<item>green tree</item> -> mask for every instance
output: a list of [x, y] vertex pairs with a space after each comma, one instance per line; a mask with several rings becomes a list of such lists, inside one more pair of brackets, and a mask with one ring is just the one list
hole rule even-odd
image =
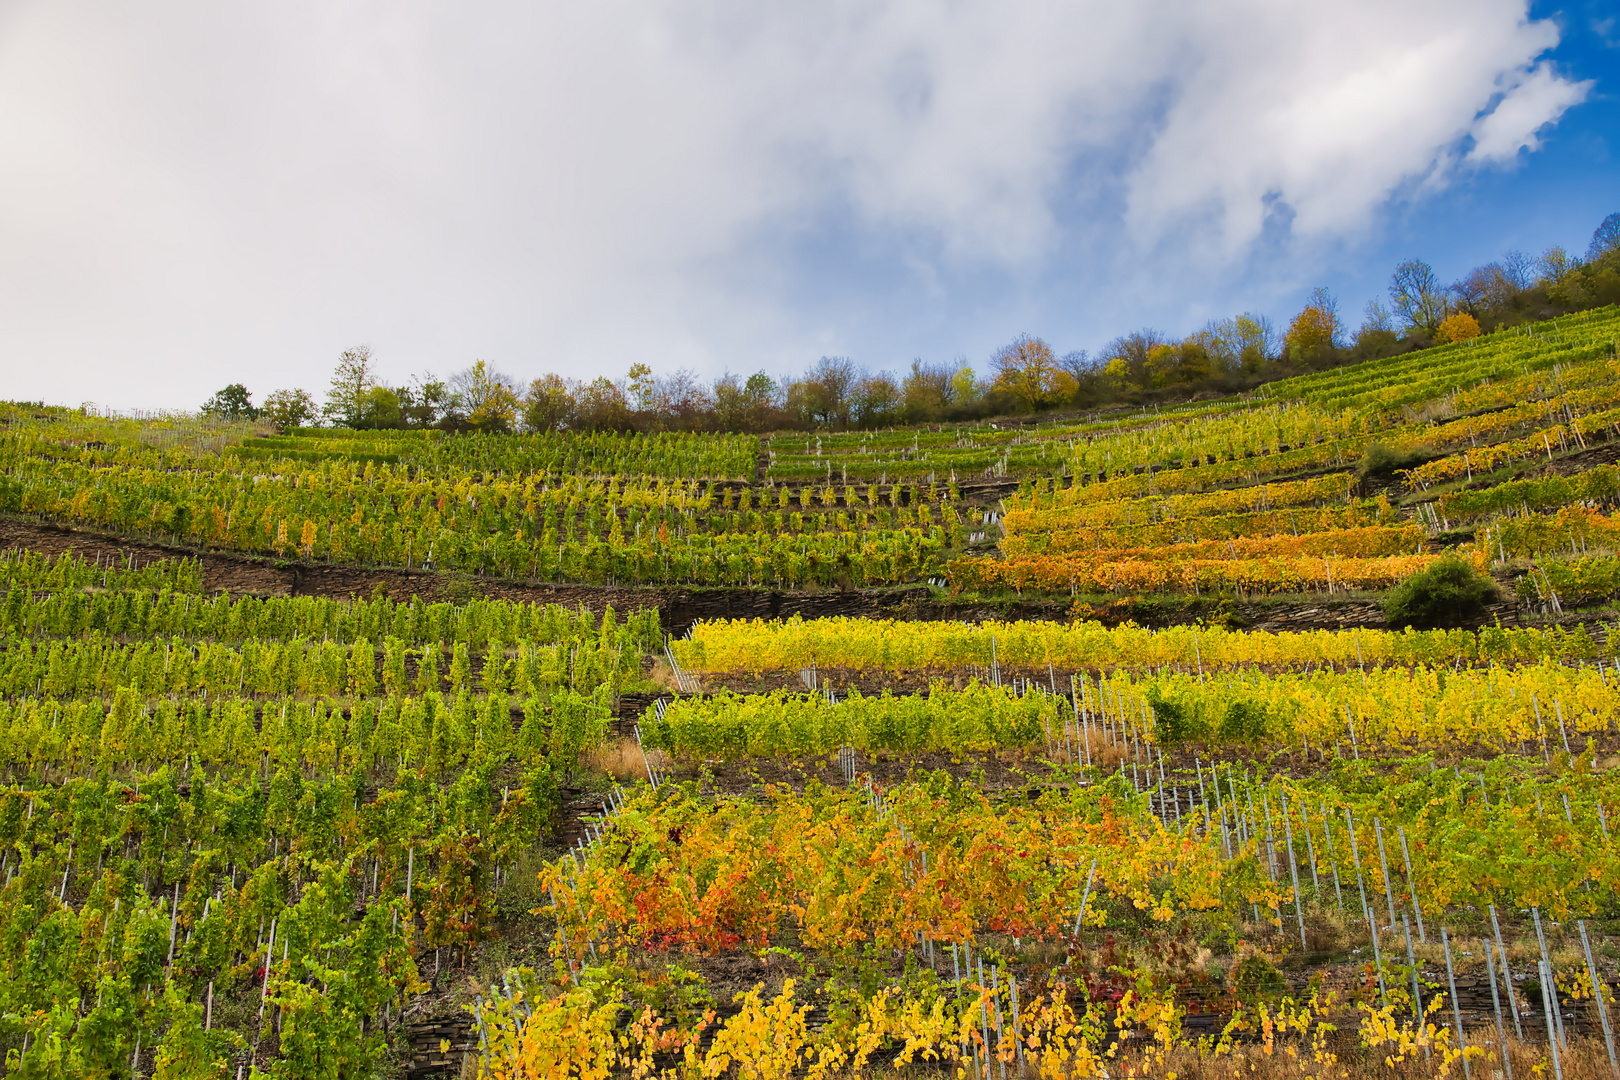
[[735, 432], [742, 429], [748, 411], [743, 386], [736, 375], [726, 371], [713, 385], [713, 395], [716, 424], [723, 430]]
[[638, 412], [649, 412], [655, 407], [656, 395], [656, 382], [649, 366], [637, 361], [628, 371], [626, 381], [626, 394], [631, 408]]
[[259, 409], [253, 406], [250, 393], [243, 383], [232, 383], [216, 392], [202, 407], [201, 411], [206, 416], [234, 420], [250, 420], [259, 418], [261, 414]]
[[466, 423], [475, 430], [506, 432], [512, 431], [517, 423], [520, 404], [517, 392], [510, 378], [496, 371], [483, 360], [477, 360], [472, 366], [453, 376], [450, 381], [452, 390], [460, 397]]
[[374, 358], [368, 346], [362, 345], [342, 353], [332, 376], [323, 413], [329, 422], [349, 427], [360, 427], [366, 394], [376, 383]]
[[953, 403], [966, 405], [977, 402], [983, 397], [984, 385], [971, 365], [963, 365], [950, 376], [949, 383]]
[[755, 430], [762, 430], [766, 427], [770, 411], [778, 399], [779, 388], [775, 381], [762, 370], [748, 376], [743, 388], [745, 403]]
[[578, 396], [578, 413], [581, 426], [598, 430], [622, 430], [629, 426], [630, 409], [621, 387], [605, 376], [599, 376], [580, 389]]
[[317, 405], [311, 393], [301, 389], [277, 390], [266, 397], [262, 414], [281, 434], [310, 422], [317, 416]]
[[1267, 316], [1244, 313], [1231, 320], [1231, 335], [1241, 370], [1251, 374], [1257, 373], [1273, 360], [1276, 349], [1274, 325]]
[[373, 385], [362, 395], [357, 426], [369, 429], [389, 429], [403, 427], [405, 422], [401, 398], [397, 390], [381, 385]]
[[548, 374], [531, 381], [522, 401], [522, 416], [525, 429], [531, 432], [540, 433], [567, 428], [573, 420], [576, 408], [571, 388], [567, 382], [556, 374]]
[[909, 422], [921, 422], [938, 417], [954, 400], [954, 392], [951, 381], [953, 372], [944, 364], [926, 365], [920, 358], [914, 360], [910, 371], [903, 383], [904, 408]]
[[445, 417], [450, 405], [450, 392], [444, 381], [438, 380], [428, 371], [420, 375], [413, 375], [409, 384], [396, 390], [399, 398], [401, 413], [407, 427], [430, 427], [442, 421]]

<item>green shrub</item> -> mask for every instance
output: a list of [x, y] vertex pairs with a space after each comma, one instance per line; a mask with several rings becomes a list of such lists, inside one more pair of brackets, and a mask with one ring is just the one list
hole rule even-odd
[[1459, 625], [1481, 616], [1488, 605], [1497, 601], [1501, 595], [1494, 581], [1460, 558], [1448, 555], [1404, 581], [1389, 592], [1384, 605], [1385, 620], [1393, 628], [1414, 627], [1420, 629]]
[[531, 839], [541, 833], [550, 833], [555, 830], [561, 798], [560, 786], [556, 774], [547, 762], [539, 761], [525, 774], [524, 789], [527, 799], [524, 815], [524, 834]]
[[581, 752], [601, 744], [607, 733], [611, 712], [605, 702], [605, 694], [599, 691], [588, 696], [569, 690], [553, 692], [550, 705], [551, 728], [548, 749], [552, 770], [571, 776], [577, 771]]
[[1215, 607], [1205, 619], [1205, 625], [1227, 630], [1246, 630], [1250, 622], [1242, 616], [1237, 606], [1235, 598], [1230, 595], [1222, 595]]
[[1259, 955], [1251, 955], [1236, 966], [1231, 975], [1233, 993], [1242, 1003], [1252, 1006], [1262, 1002], [1273, 1002], [1287, 994], [1289, 989], [1286, 980], [1279, 970], [1263, 957]]
[[1238, 700], [1229, 702], [1219, 725], [1219, 734], [1223, 742], [1256, 746], [1265, 740], [1268, 727], [1268, 714], [1263, 704], [1250, 700]]
[[1185, 742], [1207, 738], [1209, 734], [1208, 726], [1195, 709], [1190, 709], [1181, 703], [1164, 697], [1157, 688], [1151, 688], [1146, 696], [1155, 717], [1156, 739], [1165, 745], [1177, 745]]
[[1368, 444], [1354, 474], [1360, 480], [1389, 478], [1398, 470], [1409, 469], [1421, 464], [1434, 457], [1431, 449], [1423, 446], [1406, 449], [1397, 449], [1381, 441]]
[[1147, 699], [1156, 720], [1156, 738], [1167, 746], [1197, 741], [1207, 742], [1212, 745], [1225, 744], [1256, 746], [1265, 741], [1270, 727], [1270, 715], [1263, 704], [1247, 699], [1230, 701], [1220, 713], [1212, 715], [1201, 702], [1166, 698], [1157, 688], [1148, 690]]

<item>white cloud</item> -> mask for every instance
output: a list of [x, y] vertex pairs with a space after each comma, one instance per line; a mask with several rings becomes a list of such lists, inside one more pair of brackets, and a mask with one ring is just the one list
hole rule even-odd
[[397, 375], [487, 358], [516, 373], [616, 374], [638, 358], [662, 367], [797, 366], [820, 350], [877, 351], [876, 321], [972, 341], [976, 308], [995, 307], [998, 323], [1042, 312], [1019, 287], [1057, 263], [1098, 265], [1176, 235], [1178, 265], [1228, 266], [1262, 234], [1268, 204], [1287, 204], [1297, 238], [1354, 236], [1393, 194], [1421, 183], [1434, 190], [1465, 165], [1509, 160], [1588, 91], [1536, 61], [1557, 41], [1552, 23], [1527, 21], [1522, 0], [1169, 3], [828, 0], [824, 3], [640, 0], [580, 5], [287, 4], [204, 8], [154, 0], [136, 18], [102, 2], [54, 0], [11, 6], [0, 18], [0, 343], [6, 394], [153, 404], [186, 403], [237, 377], [262, 391], [290, 382], [317, 387], [340, 348], [368, 339]]
[[[1363, 227], [1373, 212], [1404, 186], [1417, 182], [1431, 192], [1450, 180], [1459, 143], [1471, 133], [1478, 140], [1471, 162], [1503, 158], [1496, 146], [1534, 146], [1534, 132], [1584, 97], [1590, 84], [1568, 82], [1545, 65], [1529, 67], [1558, 40], [1550, 21], [1525, 22], [1523, 3], [1507, 0], [1414, 4], [1400, 0], [1304, 5], [1275, 0], [1255, 0], [1193, 29], [1207, 43], [1200, 62], [1180, 80], [1158, 136], [1132, 177], [1129, 213], [1139, 233], [1153, 236], [1189, 215], [1214, 218], [1225, 254], [1233, 254], [1260, 235], [1266, 195], [1278, 196], [1296, 213], [1291, 226], [1296, 236], [1343, 235]], [[1482, 117], [1507, 83], [1508, 94]]]
[[1471, 162], [1496, 163], [1512, 161], [1522, 149], [1534, 152], [1540, 145], [1539, 133], [1545, 126], [1556, 122], [1567, 109], [1585, 100], [1594, 84], [1590, 81], [1574, 82], [1558, 76], [1545, 61], [1516, 80], [1491, 111], [1479, 118], [1471, 130], [1476, 143], [1466, 157]]

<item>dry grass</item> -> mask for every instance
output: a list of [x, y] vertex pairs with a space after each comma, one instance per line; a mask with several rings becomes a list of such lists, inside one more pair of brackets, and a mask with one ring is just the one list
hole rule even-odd
[[1088, 734], [1083, 731], [1077, 731], [1072, 723], [1068, 726], [1067, 743], [1061, 726], [1051, 731], [1053, 759], [1059, 762], [1082, 764], [1088, 762], [1107, 771], [1116, 770], [1121, 762], [1129, 763], [1134, 758], [1122, 745], [1108, 741], [1099, 731], [1093, 730]]
[[[683, 693], [673, 670], [665, 660], [655, 659], [648, 676], [651, 681], [660, 687], [673, 693]], [[688, 679], [702, 686], [701, 678], [695, 672], [686, 672]]]
[[[648, 777], [647, 758], [635, 739], [622, 737], [585, 751], [581, 757], [581, 764], [590, 771], [605, 774], [620, 782], [631, 782]], [[661, 771], [667, 770], [669, 765], [668, 757], [660, 751], [655, 750], [650, 753], [654, 767]]]

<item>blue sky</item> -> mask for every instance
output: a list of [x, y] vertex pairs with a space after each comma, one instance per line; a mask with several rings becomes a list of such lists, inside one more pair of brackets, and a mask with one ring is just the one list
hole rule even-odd
[[[1325, 238], [1295, 236], [1283, 215], [1261, 237], [1228, 260], [1198, 263], [1189, 271], [1178, 269], [1182, 234], [1170, 233], [1151, 252], [1130, 251], [1122, 275], [1110, 244], [1076, 238], [1026, 277], [977, 268], [954, 283], [955, 305], [932, 303], [921, 277], [893, 257], [900, 243], [877, 244], [839, 221], [804, 238], [797, 287], [824, 304], [827, 318], [869, 316], [871, 338], [885, 340], [890, 352], [870, 365], [902, 368], [907, 336], [916, 341], [915, 353], [933, 361], [959, 355], [982, 368], [984, 357], [997, 344], [1025, 331], [1046, 337], [1060, 353], [1077, 347], [1096, 352], [1114, 336], [1147, 326], [1177, 336], [1196, 330], [1207, 319], [1253, 310], [1284, 326], [1315, 286], [1326, 285], [1339, 297], [1342, 314], [1354, 328], [1368, 299], [1387, 302], [1386, 287], [1394, 266], [1409, 257], [1423, 258], [1447, 281], [1517, 248], [1533, 257], [1555, 244], [1582, 255], [1599, 220], [1620, 209], [1620, 165], [1615, 159], [1620, 128], [1620, 20], [1608, 5], [1592, 2], [1572, 6], [1534, 5], [1528, 17], [1558, 27], [1559, 44], [1537, 56], [1569, 81], [1592, 83], [1581, 101], [1539, 130], [1536, 149], [1522, 149], [1509, 160], [1455, 170], [1439, 188], [1410, 183], [1384, 199], [1371, 199], [1365, 224]], [[1076, 169], [1074, 184], [1083, 191], [1106, 185], [1120, 169], [1114, 162], [1101, 180]], [[917, 321], [901, 333], [886, 332], [881, 325], [897, 311], [909, 312]], [[1072, 227], [1081, 232], [1096, 203], [1085, 200]], [[876, 295], [899, 299], [872, 313], [862, 301]], [[1124, 214], [1121, 204], [1104, 202], [1111, 213]], [[848, 277], [831, 269], [855, 267]]]
[[903, 371], [913, 358], [975, 363], [1021, 332], [1090, 351], [1143, 325], [1178, 335], [1247, 309], [1285, 324], [1313, 285], [1332, 287], [1352, 322], [1402, 258], [1424, 257], [1449, 281], [1510, 248], [1583, 250], [1594, 226], [1620, 205], [1615, 165], [1620, 28], [1611, 4], [1472, 0], [1025, 2], [626, 0], [612, 5], [371, 3], [300, 0], [255, 9], [151, 0], [137, 17], [107, 2], [22, 0], [0, 8], [0, 395], [127, 408], [192, 407], [225, 382], [322, 390], [338, 353], [366, 342], [391, 380], [485, 360], [513, 376], [620, 377], [636, 361], [667, 371], [799, 373], [823, 354], [848, 355], [866, 368]]
[[1590, 95], [1544, 132], [1540, 149], [1521, 153], [1513, 168], [1483, 169], [1436, 197], [1391, 205], [1383, 226], [1365, 250], [1321, 276], [1350, 303], [1349, 312], [1360, 311], [1358, 299], [1381, 293], [1393, 265], [1412, 255], [1427, 260], [1449, 281], [1515, 247], [1533, 256], [1555, 244], [1582, 256], [1599, 221], [1620, 209], [1620, 86], [1614, 76], [1620, 69], [1620, 22], [1613, 4], [1589, 2], [1566, 5], [1536, 4], [1533, 15], [1552, 19], [1561, 27], [1563, 37], [1549, 57], [1572, 77], [1596, 83]]

